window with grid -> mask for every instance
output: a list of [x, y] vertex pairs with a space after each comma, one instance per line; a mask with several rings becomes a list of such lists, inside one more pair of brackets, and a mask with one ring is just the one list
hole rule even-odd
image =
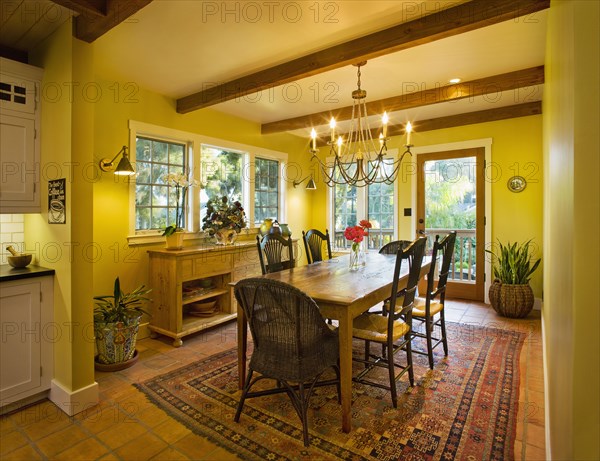
[[335, 233], [335, 247], [340, 248], [350, 247], [350, 243], [344, 238], [344, 231], [347, 227], [357, 225], [360, 220], [368, 219], [373, 227], [369, 231], [368, 248], [378, 249], [386, 243], [394, 240], [396, 235], [395, 190], [395, 184], [374, 184], [363, 187], [356, 187], [343, 184], [333, 186], [330, 197], [333, 213], [332, 222]]
[[263, 222], [265, 218], [271, 218], [275, 219], [279, 218], [279, 163], [277, 160], [265, 159], [256, 157], [255, 162], [255, 190], [254, 219], [255, 225]]
[[[176, 173], [182, 174], [188, 170], [187, 144], [166, 141], [144, 137], [136, 137], [136, 169], [137, 175], [135, 189], [135, 231], [139, 231], [163, 229], [170, 224], [175, 224], [176, 219], [177, 201], [174, 186], [167, 184], [167, 174]], [[182, 212], [183, 220], [182, 227], [187, 228], [186, 212]], [[187, 196], [185, 202], [182, 209], [187, 210]]]
[[201, 149], [201, 181], [203, 185], [200, 195], [200, 219], [202, 220], [206, 214], [206, 206], [210, 198], [215, 198], [225, 196], [232, 201], [239, 201], [244, 203], [243, 196], [243, 184], [242, 180], [243, 162], [244, 153], [239, 152], [219, 147], [202, 144]]

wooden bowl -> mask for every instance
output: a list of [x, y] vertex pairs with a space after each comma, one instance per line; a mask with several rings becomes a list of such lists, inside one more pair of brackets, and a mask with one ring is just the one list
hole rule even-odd
[[15, 268], [23, 268], [30, 264], [32, 259], [32, 254], [20, 254], [22, 255], [15, 256], [9, 255], [7, 258], [9, 265]]
[[202, 301], [189, 304], [189, 309], [188, 313], [191, 315], [201, 316], [212, 315], [215, 311], [217, 300], [213, 300], [209, 301]]

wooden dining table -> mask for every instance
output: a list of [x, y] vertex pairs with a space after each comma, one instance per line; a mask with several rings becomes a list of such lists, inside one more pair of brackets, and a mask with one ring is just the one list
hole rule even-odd
[[[338, 321], [341, 384], [342, 430], [347, 433], [351, 431], [352, 369], [352, 331], [353, 319], [390, 296], [396, 259], [396, 255], [383, 255], [374, 251], [366, 253], [366, 264], [354, 272], [349, 270], [349, 256], [345, 255], [324, 261], [264, 275], [262, 277], [287, 283], [303, 291], [316, 301], [324, 317]], [[240, 390], [244, 386], [246, 373], [247, 339], [247, 322], [242, 309], [238, 309], [237, 317], [238, 337], [238, 369]], [[403, 264], [399, 289], [406, 286], [408, 275], [408, 266]], [[421, 278], [429, 269], [429, 260], [425, 258], [421, 270]]]

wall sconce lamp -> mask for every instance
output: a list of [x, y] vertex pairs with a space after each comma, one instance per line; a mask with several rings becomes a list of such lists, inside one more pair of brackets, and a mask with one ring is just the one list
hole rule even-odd
[[[108, 172], [112, 171], [118, 175], [131, 175], [135, 174], [135, 170], [131, 164], [129, 160], [126, 146], [123, 146], [122, 148], [112, 160], [106, 159], [102, 159], [100, 162], [100, 167], [102, 171]], [[115, 162], [119, 155], [123, 154], [123, 156], [115, 168]]]
[[303, 182], [307, 180], [308, 178], [308, 181], [306, 187], [307, 190], [316, 190], [316, 185], [312, 176], [309, 176], [299, 181], [293, 181], [293, 187], [295, 188]]

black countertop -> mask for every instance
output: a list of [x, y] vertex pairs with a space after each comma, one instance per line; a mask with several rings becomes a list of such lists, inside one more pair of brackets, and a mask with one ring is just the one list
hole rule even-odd
[[30, 265], [24, 268], [14, 268], [9, 265], [0, 265], [0, 282], [24, 279], [49, 275], [54, 275], [55, 270], [38, 266]]

